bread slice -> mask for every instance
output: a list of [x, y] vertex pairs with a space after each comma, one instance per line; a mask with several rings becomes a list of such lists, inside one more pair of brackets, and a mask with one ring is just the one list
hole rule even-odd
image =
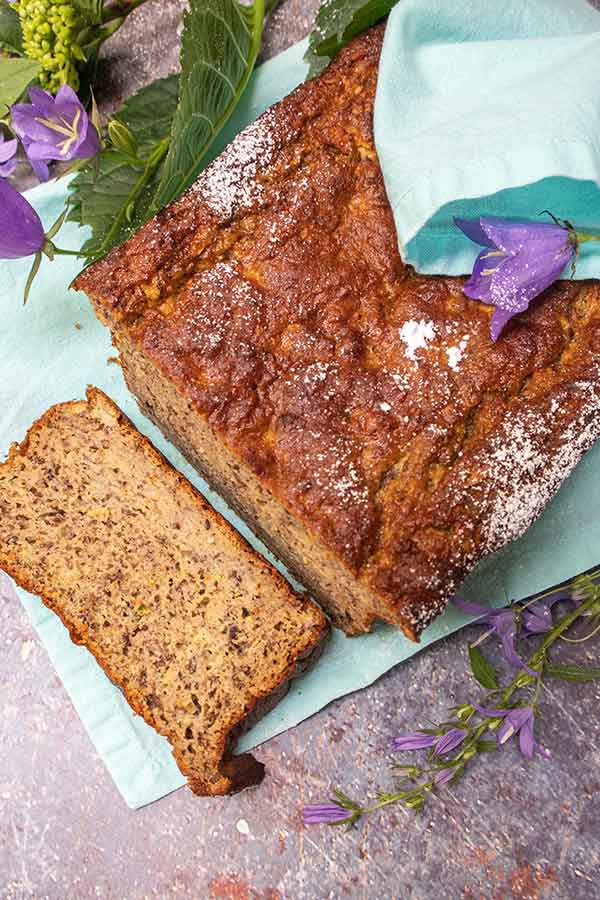
[[223, 795], [261, 781], [264, 767], [250, 755], [232, 756], [233, 742], [241, 727], [265, 712], [285, 691], [286, 684], [317, 655], [328, 633], [327, 620], [313, 603], [294, 594], [283, 577], [253, 550], [136, 429], [111, 400], [99, 390], [90, 387], [86, 399], [53, 406], [32, 427], [23, 443], [12, 447], [7, 461], [0, 465], [0, 566], [59, 615], [75, 641], [88, 647], [113, 682], [121, 688], [133, 709], [171, 742], [175, 759], [196, 794]]
[[123, 363], [126, 380], [144, 410], [237, 509], [348, 633], [367, 632], [376, 618], [398, 625], [416, 639], [480, 558], [523, 534], [600, 433], [600, 283], [561, 281], [537, 298], [527, 313], [513, 320], [495, 345], [488, 336], [492, 308], [464, 296], [462, 279], [422, 276], [403, 264], [373, 138], [373, 110], [383, 32], [378, 26], [352, 41], [320, 76], [304, 84], [243, 131], [188, 192], [76, 280], [111, 329]]

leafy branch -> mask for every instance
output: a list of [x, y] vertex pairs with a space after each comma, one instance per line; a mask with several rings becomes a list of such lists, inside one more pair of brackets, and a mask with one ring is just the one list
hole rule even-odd
[[[396, 738], [391, 744], [395, 751], [427, 751], [424, 764], [403, 764], [393, 767], [399, 782], [397, 790], [379, 793], [374, 804], [360, 804], [336, 789], [330, 802], [304, 807], [304, 823], [353, 826], [363, 817], [397, 803], [416, 811], [421, 811], [430, 797], [444, 786], [456, 783], [481, 754], [501, 749], [514, 737], [518, 737], [522, 754], [529, 760], [537, 753], [547, 759], [551, 753], [535, 740], [534, 723], [540, 713], [539, 704], [544, 678], [561, 678], [568, 681], [587, 682], [600, 679], [600, 668], [554, 663], [548, 653], [557, 641], [583, 642], [594, 636], [600, 628], [600, 571], [575, 579], [569, 591], [550, 591], [504, 610], [489, 610], [480, 616], [479, 623], [491, 626], [483, 638], [495, 633], [501, 638], [505, 659], [519, 670], [507, 685], [502, 686], [497, 670], [484, 656], [475, 644], [470, 646], [469, 655], [473, 676], [487, 691], [482, 703], [465, 703], [453, 708], [449, 719], [429, 728]], [[518, 640], [542, 638], [525, 662], [516, 653]], [[582, 637], [574, 639], [566, 636], [573, 626], [584, 621], [591, 624], [591, 629]], [[569, 599], [575, 606], [554, 621], [552, 607]], [[463, 610], [482, 606], [456, 602]]]
[[[91, 227], [92, 234], [82, 249], [92, 259], [98, 258], [123, 241], [161, 208], [181, 194], [197, 177], [212, 143], [239, 101], [255, 63], [260, 45], [265, 16], [277, 5], [278, 0], [257, 0], [249, 7], [234, 0], [193, 0], [185, 14], [181, 54], [182, 75], [155, 82], [139, 92], [127, 102], [108, 126], [106, 146], [96, 160], [81, 168], [70, 186], [70, 219]], [[115, 16], [125, 6], [128, 11], [142, 0], [133, 0], [129, 3], [115, 3], [112, 8]]]
[[170, 141], [170, 132], [178, 95], [178, 80], [174, 75], [155, 82], [140, 91], [126, 102], [118, 114], [111, 122], [108, 130], [109, 142], [96, 160], [84, 166], [69, 184], [69, 219], [91, 228], [91, 234], [81, 250], [92, 259], [98, 258], [129, 237], [148, 217], [148, 209]]
[[[181, 52], [182, 73], [178, 108], [174, 118], [172, 140], [150, 214], [154, 213], [178, 196], [193, 183], [200, 170], [207, 151], [237, 105], [254, 67], [260, 46], [266, 9], [264, 0], [256, 0], [248, 7], [234, 0], [192, 0], [189, 11], [184, 14], [184, 29]], [[277, 5], [271, 0], [268, 10]]]

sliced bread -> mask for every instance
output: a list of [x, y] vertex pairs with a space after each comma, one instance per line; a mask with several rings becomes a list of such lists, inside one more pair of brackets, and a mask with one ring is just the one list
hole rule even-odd
[[317, 655], [328, 632], [326, 619], [315, 605], [293, 593], [285, 579], [253, 550], [136, 429], [105, 394], [90, 387], [86, 400], [60, 404], [47, 411], [32, 427], [23, 443], [12, 447], [7, 461], [0, 466], [0, 566], [59, 615], [75, 642], [86, 645], [115, 684], [121, 688], [132, 708], [170, 741], [176, 761], [196, 794], [225, 794], [261, 781], [264, 767], [249, 755], [232, 756], [234, 739], [243, 726], [263, 713], [281, 696], [289, 679]]

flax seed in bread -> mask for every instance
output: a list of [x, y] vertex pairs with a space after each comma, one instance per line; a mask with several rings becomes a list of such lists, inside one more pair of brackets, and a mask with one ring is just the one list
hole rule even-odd
[[119, 347], [127, 381], [142, 407], [275, 551], [348, 633], [366, 632], [376, 618], [397, 624], [413, 639], [442, 610], [453, 591], [478, 560], [524, 532], [600, 432], [600, 287], [596, 282], [560, 282], [547, 291], [492, 344], [488, 335], [492, 308], [464, 297], [461, 279], [420, 276], [403, 264], [373, 140], [372, 117], [382, 33], [378, 27], [355, 39], [321, 76], [301, 86], [242, 133], [186, 194], [78, 279]]
[[170, 740], [176, 761], [196, 793], [210, 795], [229, 793], [262, 780], [263, 766], [250, 755], [232, 756], [234, 738], [241, 728], [280, 697], [289, 679], [317, 654], [327, 634], [326, 620], [316, 606], [294, 594], [282, 576], [252, 550], [220, 515], [166, 461], [102, 392], [89, 388], [87, 399], [54, 406], [32, 427], [24, 443], [11, 449], [8, 460], [0, 466], [0, 566], [59, 615], [77, 643], [85, 644], [126, 697], [133, 709]]

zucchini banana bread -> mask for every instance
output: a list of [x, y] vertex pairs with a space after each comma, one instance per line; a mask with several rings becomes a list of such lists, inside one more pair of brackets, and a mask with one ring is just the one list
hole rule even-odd
[[375, 28], [356, 39], [320, 77], [303, 85], [241, 133], [186, 194], [76, 280], [114, 334], [129, 385], [143, 409], [272, 548], [347, 633], [367, 632], [376, 618], [397, 624], [413, 639], [443, 609], [451, 593], [479, 559], [524, 533], [600, 432], [600, 291], [597, 282], [562, 282], [549, 289], [492, 344], [489, 337], [490, 307], [464, 297], [461, 279], [420, 276], [402, 263], [373, 139], [372, 120], [382, 29]]
[[250, 755], [232, 756], [234, 739], [240, 728], [266, 711], [285, 693], [286, 683], [317, 655], [327, 634], [327, 621], [316, 605], [293, 594], [286, 581], [245, 542], [164, 459], [102, 392], [89, 388], [87, 400], [56, 405], [34, 424], [22, 445], [12, 447], [7, 461], [0, 466], [0, 565], [23, 587], [35, 593], [60, 616], [75, 642], [85, 644], [126, 697], [133, 709], [170, 740], [176, 761], [196, 793], [210, 795], [229, 793], [261, 780], [264, 767]]

